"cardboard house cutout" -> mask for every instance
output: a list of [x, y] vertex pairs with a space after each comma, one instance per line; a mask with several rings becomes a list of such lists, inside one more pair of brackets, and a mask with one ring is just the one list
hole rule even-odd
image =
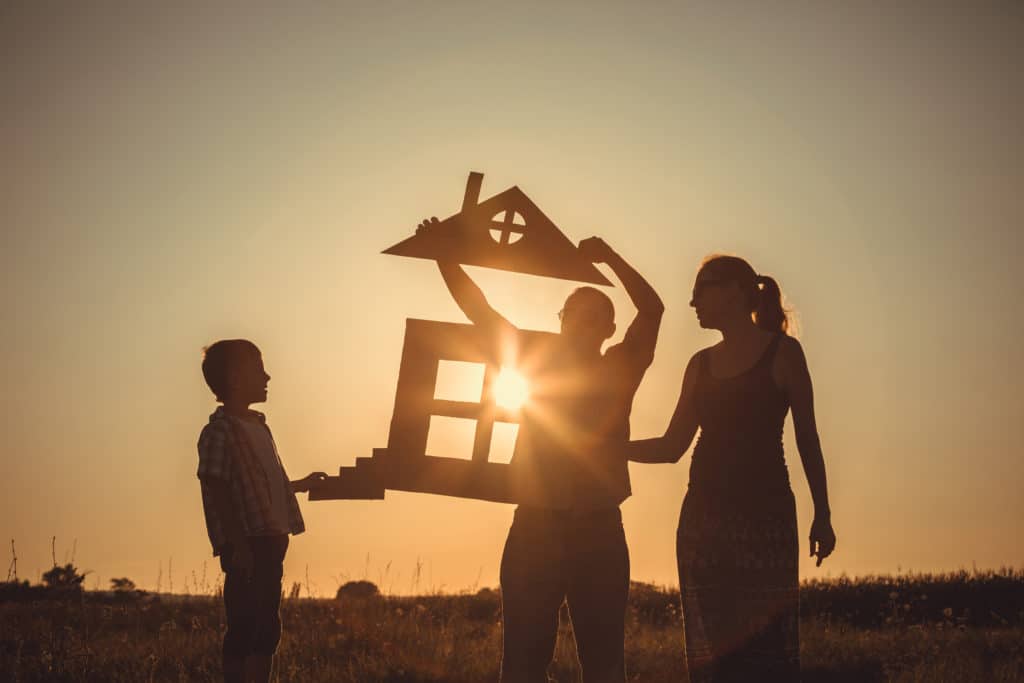
[[[496, 422], [519, 423], [519, 412], [498, 406], [493, 385], [500, 370], [495, 353], [496, 343], [522, 357], [539, 345], [549, 344], [555, 334], [517, 329], [515, 339], [496, 340], [475, 325], [408, 319], [387, 447], [374, 449], [371, 457], [356, 458], [355, 467], [341, 467], [338, 476], [329, 478], [310, 489], [309, 500], [342, 499], [383, 499], [386, 489], [430, 493], [508, 503], [529, 502], [530, 491], [518, 485], [513, 465], [488, 461]], [[516, 186], [478, 204], [482, 173], [470, 173], [462, 211], [444, 221], [447, 227], [416, 235], [388, 249], [383, 253], [431, 259], [445, 256], [465, 264], [602, 284], [611, 284]], [[471, 459], [465, 459], [427, 453], [428, 433], [432, 416], [463, 418], [476, 421]], [[440, 361], [458, 361], [485, 365], [479, 402], [446, 400], [435, 396]], [[509, 358], [509, 365], [517, 365], [516, 358]]]
[[516, 185], [482, 202], [478, 202], [483, 175], [475, 172], [469, 175], [461, 212], [445, 219], [439, 229], [425, 234], [417, 234], [385, 250], [385, 254], [431, 259], [444, 255], [461, 264], [481, 266], [520, 273], [538, 275], [603, 285], [612, 285], [591, 263], [580, 257], [575, 246], [533, 202]]

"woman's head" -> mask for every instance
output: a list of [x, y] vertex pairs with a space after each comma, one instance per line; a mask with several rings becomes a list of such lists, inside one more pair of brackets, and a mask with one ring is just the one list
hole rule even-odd
[[702, 328], [720, 329], [730, 320], [749, 314], [757, 327], [774, 332], [787, 332], [790, 326], [788, 311], [783, 308], [781, 292], [775, 280], [768, 276], [757, 274], [747, 261], [736, 256], [714, 255], [704, 259], [696, 277], [690, 305], [695, 308]]

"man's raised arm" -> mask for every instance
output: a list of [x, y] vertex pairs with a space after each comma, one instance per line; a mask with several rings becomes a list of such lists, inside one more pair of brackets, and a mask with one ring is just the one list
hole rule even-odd
[[578, 248], [582, 255], [593, 263], [607, 263], [620, 281], [638, 311], [637, 315], [629, 326], [623, 343], [633, 351], [647, 358], [648, 365], [653, 356], [664, 308], [663, 302], [648, 282], [628, 263], [599, 237], [592, 237], [582, 241]]

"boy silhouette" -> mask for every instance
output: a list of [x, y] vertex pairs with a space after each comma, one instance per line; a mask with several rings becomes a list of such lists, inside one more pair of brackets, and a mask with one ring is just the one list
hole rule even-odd
[[263, 414], [249, 409], [250, 404], [267, 401], [268, 376], [258, 347], [248, 340], [220, 340], [205, 349], [202, 369], [205, 380], [220, 403], [201, 432], [198, 443], [198, 472], [208, 534], [215, 556], [219, 556], [225, 579], [223, 590], [227, 627], [223, 642], [223, 679], [228, 683], [269, 681], [274, 654], [281, 636], [280, 603], [283, 562], [291, 534], [303, 533], [305, 527], [295, 495], [327, 475], [317, 472], [291, 483], [288, 478]]

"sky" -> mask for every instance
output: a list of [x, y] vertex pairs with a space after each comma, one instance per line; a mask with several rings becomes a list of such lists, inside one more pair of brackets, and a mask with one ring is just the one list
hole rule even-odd
[[[406, 317], [465, 322], [431, 262], [381, 255], [426, 217], [458, 212], [469, 171], [484, 172], [482, 200], [517, 184], [573, 242], [600, 235], [651, 282], [667, 305], [656, 356], [633, 402], [633, 438], [657, 437], [668, 425], [687, 359], [719, 337], [699, 328], [687, 301], [697, 266], [711, 252], [735, 253], [778, 281], [796, 313], [812, 376], [838, 546], [821, 568], [802, 557], [802, 578], [1024, 565], [1021, 362], [1020, 238], [1024, 214], [1024, 11], [1017, 3], [641, 3], [372, 3], [6, 4], [0, 12], [0, 225], [0, 363], [3, 430], [0, 540], [13, 539], [19, 577], [36, 581], [55, 559], [87, 570], [90, 589], [127, 575], [143, 588], [192, 592], [215, 582], [218, 568], [206, 538], [196, 474], [198, 433], [216, 405], [200, 374], [201, 348], [219, 338], [249, 337], [261, 347], [272, 381], [265, 411], [290, 475], [336, 470], [386, 444]], [[494, 587], [512, 506], [391, 491], [383, 501], [300, 501], [309, 531], [292, 540], [284, 580], [326, 597], [345, 580], [368, 579], [393, 593]], [[632, 465], [633, 496], [622, 507], [634, 579], [676, 586], [675, 529], [691, 460], [672, 465]], [[552, 331], [571, 282], [470, 268], [493, 306], [522, 328]], [[811, 525], [811, 501], [787, 419], [785, 443], [803, 539]], [[607, 289], [616, 307], [620, 339], [634, 312], [620, 286]]]

